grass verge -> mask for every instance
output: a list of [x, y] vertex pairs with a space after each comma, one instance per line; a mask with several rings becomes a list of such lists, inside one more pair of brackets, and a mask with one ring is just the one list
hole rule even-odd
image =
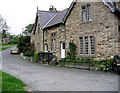
[[1, 48], [0, 46], [0, 51], [4, 50], [13, 46], [17, 46], [14, 44], [0, 44]]
[[[0, 86], [2, 86], [2, 93], [9, 92], [14, 92], [14, 91], [18, 92], [18, 91], [22, 93], [26, 93], [26, 90], [25, 92], [24, 87], [27, 85], [25, 83], [18, 79], [4, 72], [0, 71], [0, 75], [1, 73], [0, 78], [0, 83], [1, 85]], [[2, 85], [1, 83], [2, 81]]]

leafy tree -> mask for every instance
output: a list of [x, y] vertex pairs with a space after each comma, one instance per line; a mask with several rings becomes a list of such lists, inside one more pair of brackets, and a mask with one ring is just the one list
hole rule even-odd
[[10, 36], [10, 42], [8, 43], [13, 44], [18, 44], [19, 40], [19, 36], [11, 35]]
[[25, 27], [25, 32], [24, 30], [23, 34], [27, 35], [27, 34], [32, 32], [32, 28], [34, 24], [30, 24]]
[[17, 46], [21, 54], [22, 53], [26, 56], [30, 56], [28, 57], [33, 56], [34, 51], [33, 46], [33, 45], [30, 44], [30, 36], [22, 36], [19, 38], [19, 42]]
[[26, 53], [25, 52], [28, 48], [30, 45], [30, 36], [22, 36], [19, 38], [19, 42], [17, 46], [20, 52]]

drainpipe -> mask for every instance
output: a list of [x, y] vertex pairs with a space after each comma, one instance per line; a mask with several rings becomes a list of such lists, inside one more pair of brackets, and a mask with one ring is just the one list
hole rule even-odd
[[114, 17], [112, 13], [112, 15], [111, 18], [112, 16], [111, 20], [113, 24], [113, 32], [112, 30], [113, 34], [113, 50], [115, 50], [115, 28], [114, 30], [115, 24], [115, 20], [113, 19]]
[[65, 59], [66, 57], [66, 44], [67, 46], [66, 39], [66, 27], [64, 23], [65, 35]]
[[44, 51], [44, 29], [43, 31], [43, 53]]
[[66, 56], [66, 44], [67, 46], [66, 39], [66, 27], [64, 22], [64, 27], [65, 33], [64, 31], [65, 41], [65, 57], [64, 62], [64, 66], [65, 68]]

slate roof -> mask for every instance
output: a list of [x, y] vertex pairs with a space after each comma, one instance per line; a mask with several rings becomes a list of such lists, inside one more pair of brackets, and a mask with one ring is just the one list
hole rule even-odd
[[68, 8], [64, 10], [59, 12], [55, 12], [45, 11], [38, 10], [38, 17], [39, 23], [42, 29], [53, 26], [57, 24], [62, 23], [64, 17], [68, 10]]
[[43, 28], [48, 22], [53, 16], [54, 18], [54, 15], [58, 14], [56, 13], [51, 12], [47, 11], [44, 11], [38, 10], [38, 18], [41, 28]]
[[113, 4], [115, 3], [111, 0], [102, 0], [105, 5], [108, 6], [111, 11], [112, 12], [116, 13], [120, 15], [120, 9]]
[[60, 12], [59, 12], [54, 16], [53, 17], [49, 22], [48, 20], [48, 22], [43, 28], [43, 29], [49, 27], [53, 26], [57, 24], [62, 23], [64, 17], [68, 10], [68, 8], [64, 10]]

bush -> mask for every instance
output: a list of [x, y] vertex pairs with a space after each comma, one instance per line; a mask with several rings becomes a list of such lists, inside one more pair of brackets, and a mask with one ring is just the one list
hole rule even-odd
[[39, 52], [34, 52], [34, 61], [38, 61], [39, 57], [37, 56], [39, 56]]
[[77, 51], [77, 47], [75, 43], [74, 42], [70, 42], [69, 45], [69, 51], [67, 51], [67, 56], [70, 58], [68, 59], [74, 60], [76, 57]]
[[108, 58], [106, 59], [107, 65], [112, 66], [113, 58]]
[[105, 69], [105, 65], [100, 64], [99, 67], [100, 70], [104, 70]]
[[28, 49], [29, 51], [28, 47], [29, 48], [28, 46], [30, 46], [30, 36], [22, 36], [19, 38], [19, 42], [17, 46], [21, 54], [22, 52], [25, 53]]

